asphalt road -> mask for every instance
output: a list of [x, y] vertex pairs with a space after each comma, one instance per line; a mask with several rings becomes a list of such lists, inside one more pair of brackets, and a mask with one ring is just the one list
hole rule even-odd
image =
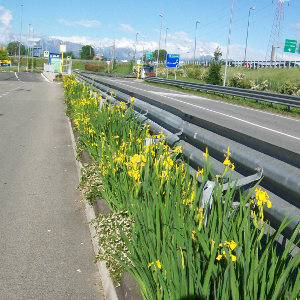
[[47, 82], [40, 74], [0, 72], [0, 231], [0, 300], [21, 299], [104, 299], [97, 267], [92, 261], [94, 257], [89, 230], [86, 221], [84, 206], [80, 192], [76, 190], [78, 183], [78, 177], [68, 123], [63, 102], [63, 84]]
[[179, 92], [145, 84], [138, 81], [125, 79], [119, 79], [100, 76], [98, 78], [104, 82], [117, 84], [121, 87], [125, 87], [134, 92], [137, 92], [143, 95], [150, 95], [154, 99], [177, 108], [189, 114], [239, 132], [243, 134], [283, 148], [291, 151], [300, 154], [300, 119], [285, 116], [229, 103], [189, 94], [183, 92]]

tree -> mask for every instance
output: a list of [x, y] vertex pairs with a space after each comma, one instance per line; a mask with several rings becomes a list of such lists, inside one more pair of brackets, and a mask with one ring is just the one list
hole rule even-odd
[[[19, 55], [19, 43], [20, 45], [19, 41], [12, 41], [14, 42], [10, 42], [7, 47], [7, 51], [9, 55], [15, 55], [15, 56]], [[25, 55], [25, 46], [21, 44], [20, 50], [20, 54], [23, 55]]]
[[222, 53], [220, 47], [217, 47], [214, 53], [214, 58], [211, 62], [208, 71], [208, 73], [205, 78], [206, 83], [217, 85], [221, 85], [223, 80], [222, 79], [221, 71], [222, 61], [221, 62]]
[[82, 49], [80, 53], [80, 59], [89, 59], [91, 60], [95, 55], [95, 53], [93, 47], [89, 45], [84, 45], [86, 46], [82, 46]]
[[[165, 61], [166, 59], [166, 57], [167, 51], [163, 49], [160, 49], [159, 52], [159, 61]], [[153, 61], [157, 61], [157, 56], [158, 50], [155, 50], [153, 53]]]
[[72, 60], [74, 58], [75, 58], [73, 51], [68, 51], [64, 53], [64, 57], [70, 56]]
[[8, 55], [7, 50], [0, 50], [0, 60], [8, 60]]

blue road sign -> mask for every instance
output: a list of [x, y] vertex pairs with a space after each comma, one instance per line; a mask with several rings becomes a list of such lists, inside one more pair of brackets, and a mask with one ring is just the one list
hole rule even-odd
[[179, 68], [179, 57], [181, 57], [177, 54], [167, 54], [167, 56], [166, 67], [177, 68]]

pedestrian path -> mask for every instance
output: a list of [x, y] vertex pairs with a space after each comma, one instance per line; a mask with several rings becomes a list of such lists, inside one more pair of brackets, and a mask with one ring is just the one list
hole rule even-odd
[[26, 83], [21, 89], [12, 89], [20, 82], [10, 80], [5, 73], [0, 73], [0, 79], [6, 82], [0, 88], [7, 86], [13, 91], [0, 97], [0, 201], [1, 205], [0, 214], [0, 299], [7, 300], [15, 299], [38, 300], [53, 299], [58, 300], [73, 299], [104, 300], [98, 267], [93, 263], [94, 255], [90, 233], [87, 225], [84, 202], [80, 192], [76, 188], [79, 183], [68, 120], [65, 114], [65, 106], [63, 102], [63, 90], [61, 85], [51, 84], [41, 79], [41, 74], [31, 74], [30, 81], [26, 81], [27, 74], [22, 74], [22, 81]]

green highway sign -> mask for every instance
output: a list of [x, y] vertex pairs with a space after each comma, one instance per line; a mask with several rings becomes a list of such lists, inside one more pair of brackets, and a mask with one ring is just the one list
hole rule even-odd
[[153, 60], [153, 53], [152, 52], [150, 53], [146, 53], [146, 59], [151, 60]]
[[287, 39], [285, 41], [284, 52], [294, 53], [296, 52], [297, 40], [293, 40]]

